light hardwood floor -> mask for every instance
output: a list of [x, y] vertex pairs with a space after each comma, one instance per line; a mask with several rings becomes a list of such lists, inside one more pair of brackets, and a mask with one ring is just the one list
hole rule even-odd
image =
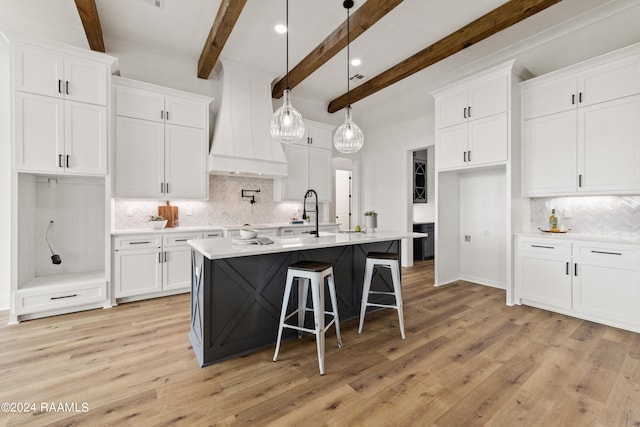
[[[0, 425], [132, 425], [425, 426], [429, 425], [450, 426], [487, 425], [504, 426], [640, 426], [640, 335], [528, 307], [506, 307], [504, 291], [464, 282], [433, 288], [433, 263], [427, 260], [403, 271], [407, 341], [401, 341], [395, 310], [384, 310], [367, 316], [362, 334], [358, 336], [356, 319], [341, 324], [344, 348], [338, 350], [333, 332], [327, 336], [326, 375], [319, 376], [313, 337], [283, 343], [278, 363], [272, 362], [273, 348], [204, 368], [198, 367], [187, 336], [189, 325], [188, 294], [91, 311], [25, 322], [7, 327], [7, 313], [0, 313], [0, 402], [36, 404], [36, 413], [0, 413]], [[61, 410], [60, 404], [77, 404], [77, 412], [40, 411], [42, 402]]]

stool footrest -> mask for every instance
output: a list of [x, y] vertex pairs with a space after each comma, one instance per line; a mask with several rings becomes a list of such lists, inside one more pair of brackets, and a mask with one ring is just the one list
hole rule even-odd
[[396, 309], [399, 307], [396, 305], [386, 304], [374, 303], [368, 302], [367, 301], [366, 306], [371, 306], [385, 308], [392, 308]]
[[394, 295], [395, 297], [395, 293], [394, 292], [382, 291], [375, 291], [371, 290], [373, 291], [369, 291], [369, 294], [373, 294], [388, 295]]

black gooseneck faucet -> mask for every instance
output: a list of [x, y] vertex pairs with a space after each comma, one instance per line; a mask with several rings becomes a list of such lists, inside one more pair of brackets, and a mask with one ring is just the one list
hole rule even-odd
[[318, 216], [318, 196], [315, 190], [311, 189], [309, 189], [305, 194], [303, 202], [303, 219], [306, 219], [306, 199], [312, 195], [316, 196], [315, 197], [315, 232], [312, 231], [311, 234], [315, 234], [316, 237], [319, 237]]

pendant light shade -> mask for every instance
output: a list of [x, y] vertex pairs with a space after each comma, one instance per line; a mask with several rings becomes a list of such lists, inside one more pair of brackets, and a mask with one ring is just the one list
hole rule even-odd
[[357, 152], [362, 148], [364, 141], [364, 136], [362, 130], [353, 122], [351, 114], [351, 106], [349, 100], [350, 87], [349, 86], [349, 76], [350, 54], [349, 48], [350, 44], [349, 14], [349, 10], [354, 4], [353, 0], [345, 0], [343, 3], [344, 8], [347, 9], [347, 101], [345, 121], [341, 126], [336, 129], [334, 136], [334, 146], [339, 153], [352, 154]]
[[270, 125], [270, 135], [284, 144], [291, 144], [301, 140], [305, 133], [305, 125], [301, 114], [292, 106], [290, 98], [290, 91], [288, 79], [289, 63], [288, 65], [289, 49], [288, 36], [289, 32], [288, 11], [288, 0], [286, 2], [286, 84], [286, 88], [283, 92], [283, 105], [275, 111], [272, 117]]
[[362, 148], [364, 141], [363, 131], [352, 121], [351, 114], [351, 106], [346, 106], [346, 118], [344, 123], [339, 127], [337, 129], [334, 135], [334, 145], [337, 150], [342, 153], [349, 154], [356, 153]]

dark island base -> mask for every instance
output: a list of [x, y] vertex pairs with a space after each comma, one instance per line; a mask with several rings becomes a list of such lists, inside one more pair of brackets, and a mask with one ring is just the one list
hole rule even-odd
[[[400, 240], [389, 241], [241, 257], [210, 260], [197, 251], [192, 251], [191, 328], [189, 336], [200, 366], [205, 366], [263, 348], [275, 345], [288, 265], [301, 260], [314, 260], [333, 264], [338, 302], [338, 310], [341, 322], [359, 317], [366, 256], [368, 252], [400, 252]], [[373, 276], [372, 289], [389, 291], [393, 289], [389, 272], [384, 269]], [[296, 336], [296, 331], [284, 329], [283, 340]], [[307, 316], [307, 320], [312, 324], [312, 316]], [[290, 300], [297, 301], [295, 294]], [[325, 300], [329, 300], [328, 293]], [[290, 308], [294, 309], [290, 301]]]

